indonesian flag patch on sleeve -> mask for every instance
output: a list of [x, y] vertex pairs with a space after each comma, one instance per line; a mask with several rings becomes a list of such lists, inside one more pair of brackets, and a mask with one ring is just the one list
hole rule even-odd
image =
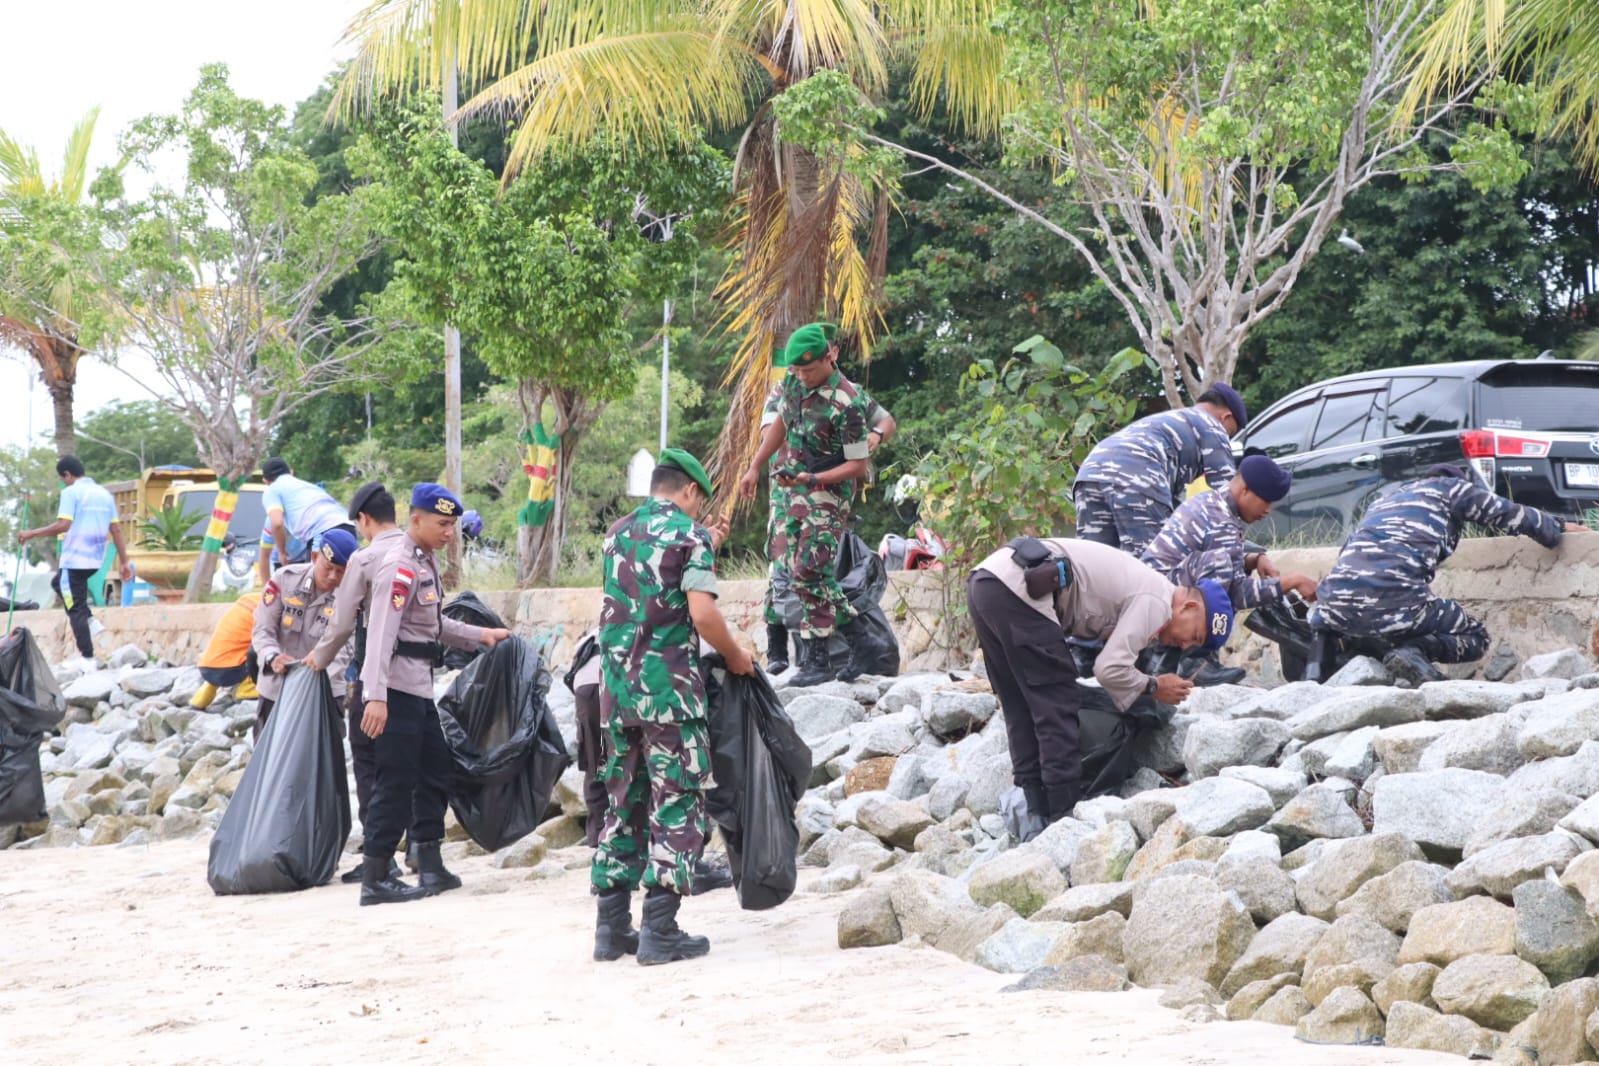
[[261, 599], [262, 604], [269, 606], [276, 601], [279, 591], [275, 579], [270, 579], [264, 588]]
[[415, 579], [414, 571], [403, 566], [396, 569], [396, 573], [391, 590], [391, 601], [393, 608], [397, 611], [403, 609]]

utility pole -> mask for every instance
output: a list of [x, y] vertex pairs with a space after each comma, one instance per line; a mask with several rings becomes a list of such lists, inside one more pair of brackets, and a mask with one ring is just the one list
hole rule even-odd
[[[462, 396], [460, 334], [453, 324], [446, 324], [444, 331], [445, 443], [445, 487], [456, 496], [463, 499], [462, 440]], [[443, 117], [453, 145], [459, 147], [458, 131], [451, 121], [458, 108], [457, 64], [452, 51], [447, 67], [443, 90]], [[461, 580], [461, 542], [456, 538], [449, 542], [444, 580], [446, 586], [459, 587]]]

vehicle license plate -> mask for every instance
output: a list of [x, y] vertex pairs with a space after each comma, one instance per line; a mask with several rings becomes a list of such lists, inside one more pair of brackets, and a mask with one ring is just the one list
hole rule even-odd
[[1566, 462], [1564, 465], [1567, 484], [1574, 487], [1599, 487], [1599, 464]]

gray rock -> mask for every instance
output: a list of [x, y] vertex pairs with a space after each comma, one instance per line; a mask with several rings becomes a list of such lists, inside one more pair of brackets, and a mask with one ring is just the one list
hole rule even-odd
[[1512, 794], [1537, 788], [1549, 788], [1584, 799], [1599, 792], [1599, 741], [1587, 741], [1571, 756], [1540, 760], [1524, 765], [1507, 778], [1507, 793]]
[[1273, 834], [1262, 830], [1247, 830], [1233, 836], [1219, 863], [1256, 858], [1266, 858], [1274, 865], [1280, 865], [1283, 854], [1280, 839]]
[[114, 670], [121, 668], [144, 667], [148, 665], [150, 661], [149, 657], [144, 650], [133, 644], [126, 644], [115, 650], [108, 658], [108, 666]]
[[1393, 681], [1392, 676], [1379, 660], [1371, 657], [1360, 655], [1352, 658], [1342, 667], [1327, 678], [1325, 683], [1329, 688], [1368, 686], [1390, 686]]
[[1553, 678], [1572, 679], [1589, 672], [1592, 668], [1585, 657], [1573, 649], [1563, 649], [1558, 651], [1532, 656], [1525, 660], [1522, 665], [1521, 675], [1523, 679]]
[[1500, 803], [1505, 792], [1505, 780], [1492, 774], [1459, 768], [1386, 775], [1373, 789], [1374, 833], [1396, 832], [1413, 840], [1431, 855], [1448, 856], [1461, 851], [1477, 824]]
[[1012, 850], [975, 868], [972, 872], [968, 887], [974, 901], [986, 907], [997, 902], [1005, 903], [1023, 918], [1033, 915], [1047, 902], [1066, 891], [1067, 881], [1048, 855], [1032, 850]]
[[1480, 890], [1503, 900], [1510, 899], [1516, 886], [1526, 881], [1542, 877], [1546, 869], [1552, 869], [1557, 876], [1575, 856], [1591, 848], [1580, 837], [1558, 831], [1540, 836], [1506, 840], [1486, 848], [1460, 863], [1449, 876], [1447, 883], [1456, 896], [1464, 896]]
[[1592, 1044], [1587, 1029], [1599, 1031], [1599, 980], [1586, 978], [1570, 981], [1553, 989], [1543, 997], [1534, 1018], [1535, 1038], [1539, 1062], [1547, 1064], [1566, 1064], [1592, 1061], [1599, 1057], [1599, 1050]]
[[854, 728], [861, 731], [861, 740], [855, 751], [856, 759], [861, 760], [886, 756], [898, 756], [910, 751], [917, 745], [913, 731], [915, 720], [914, 712], [907, 711], [873, 718]]
[[819, 796], [813, 793], [808, 793], [799, 800], [795, 810], [796, 820], [800, 833], [800, 850], [806, 850], [818, 838], [834, 826], [834, 808]]
[[1070, 884], [1085, 885], [1120, 881], [1139, 846], [1137, 835], [1132, 826], [1125, 821], [1112, 821], [1092, 835], [1082, 840], [1071, 865]]
[[1464, 1017], [1443, 1014], [1417, 1003], [1403, 1001], [1395, 1003], [1386, 1020], [1385, 1044], [1389, 1047], [1436, 1051], [1474, 1058], [1489, 1058], [1498, 1047], [1498, 1035]]
[[1192, 715], [1177, 712], [1164, 728], [1146, 731], [1140, 734], [1134, 748], [1135, 765], [1163, 774], [1181, 774], [1185, 768], [1183, 755], [1187, 732], [1198, 719]]
[[1425, 771], [1456, 767], [1483, 771], [1504, 776], [1523, 765], [1526, 760], [1517, 747], [1519, 717], [1506, 712], [1459, 723], [1424, 752], [1420, 760], [1419, 769]]
[[1587, 902], [1590, 914], [1599, 917], [1599, 851], [1584, 853], [1571, 861], [1561, 876], [1560, 883], [1579, 892]]
[[490, 861], [497, 868], [505, 869], [534, 867], [544, 860], [548, 849], [547, 843], [544, 837], [535, 832], [494, 853]]
[[[929, 793], [939, 780], [938, 773], [942, 768], [938, 756], [930, 756], [923, 753], [923, 749], [917, 749], [898, 756], [890, 773], [886, 790], [890, 796], [902, 800], [914, 800]], [[945, 776], [957, 776], [952, 771]]]
[[[1420, 768], [1420, 761], [1425, 751], [1459, 723], [1452, 722], [1422, 721], [1381, 729], [1374, 739], [1373, 748], [1379, 764], [1390, 774], [1410, 773]], [[1453, 684], [1447, 682], [1429, 684]]]
[[1398, 955], [1398, 963], [1426, 962], [1444, 967], [1466, 957], [1495, 954], [1511, 955], [1515, 949], [1515, 911], [1503, 904], [1485, 897], [1472, 897], [1458, 902], [1436, 904], [1420, 908], [1413, 915]]
[[65, 745], [57, 761], [58, 767], [83, 771], [101, 768], [109, 765], [116, 746], [121, 737], [115, 733], [102, 731], [89, 724], [75, 724], [67, 727], [64, 735]]
[[1471, 680], [1423, 683], [1419, 690], [1424, 696], [1427, 719], [1435, 720], [1473, 719], [1506, 712], [1513, 706], [1534, 697], [1530, 686]]
[[839, 914], [838, 925], [838, 944], [841, 949], [879, 946], [897, 943], [902, 939], [902, 931], [892, 902], [890, 886], [883, 884], [874, 884], [851, 896]]
[[1236, 779], [1218, 777], [1205, 779], [1174, 792], [1177, 804], [1176, 813], [1193, 836], [1225, 836], [1264, 825], [1275, 811], [1270, 796], [1264, 789]]
[[949, 685], [948, 675], [939, 673], [905, 675], [897, 678], [878, 701], [877, 706], [882, 712], [891, 714], [909, 709], [919, 713], [926, 695], [937, 687]]
[[1230, 997], [1250, 983], [1269, 979], [1284, 974], [1302, 975], [1307, 956], [1330, 927], [1326, 922], [1300, 914], [1286, 914], [1269, 923], [1256, 934], [1242, 955], [1232, 967], [1220, 986], [1221, 995]]
[[1098, 956], [1091, 955], [1075, 958], [1061, 965], [1043, 966], [1029, 972], [1021, 981], [1001, 989], [1002, 992], [1053, 991], [1117, 992], [1130, 988], [1125, 967]]
[[1410, 963], [1397, 967], [1375, 985], [1371, 992], [1373, 1000], [1385, 1016], [1389, 1015], [1395, 1004], [1405, 1002], [1431, 1007], [1436, 1007], [1431, 995], [1431, 988], [1442, 968], [1429, 963]]
[[998, 707], [997, 697], [990, 693], [935, 689], [924, 696], [922, 707], [923, 719], [931, 732], [939, 736], [963, 735], [980, 728], [992, 718]]
[[1483, 675], [1486, 680], [1494, 682], [1501, 681], [1520, 665], [1520, 659], [1507, 643], [1501, 643], [1490, 656], [1483, 665]]
[[1420, 908], [1453, 901], [1454, 897], [1445, 884], [1447, 868], [1409, 859], [1368, 880], [1336, 905], [1335, 912], [1339, 917], [1351, 914], [1362, 915], [1398, 934], [1404, 934], [1408, 929], [1412, 918]]
[[1087, 922], [1108, 913], [1117, 913], [1125, 917], [1131, 913], [1134, 890], [1133, 884], [1121, 882], [1077, 885], [1052, 899], [1033, 915], [1034, 920], [1073, 923]]
[[1389, 727], [1420, 720], [1424, 713], [1424, 699], [1418, 691], [1383, 687], [1350, 689], [1345, 693], [1310, 707], [1288, 719], [1288, 724], [1294, 737], [1308, 741], [1369, 726]]
[[1192, 780], [1214, 776], [1224, 767], [1244, 765], [1270, 766], [1290, 737], [1288, 727], [1276, 720], [1243, 718], [1235, 720], [1200, 719], [1191, 726], [1184, 741], [1183, 759]]
[[1185, 701], [1177, 706], [1177, 712], [1202, 719], [1222, 719], [1248, 716], [1254, 707], [1264, 696], [1262, 690], [1241, 685], [1220, 685], [1216, 686], [1195, 687]]
[[1509, 839], [1540, 835], [1549, 832], [1580, 803], [1576, 797], [1548, 788], [1534, 788], [1524, 791], [1507, 788], [1501, 804], [1487, 814], [1468, 838], [1463, 853], [1468, 858], [1490, 846]]
[[1153, 879], [1142, 883], [1123, 937], [1130, 978], [1144, 986], [1196, 980], [1217, 986], [1244, 952], [1256, 929], [1241, 901], [1209, 880], [1186, 875]]
[[933, 824], [932, 816], [922, 807], [912, 802], [866, 793], [872, 797], [856, 811], [856, 819], [860, 827], [891, 846], [907, 850], [913, 847], [917, 835]]
[[1599, 737], [1599, 690], [1579, 689], [1533, 702], [1517, 735], [1518, 750], [1528, 759], [1544, 759], [1575, 754], [1583, 744]]
[[957, 920], [937, 938], [936, 947], [966, 962], [976, 962], [979, 950], [988, 939], [1003, 929], [1009, 922], [1018, 920], [1016, 915], [1003, 904], [995, 904], [985, 910], [979, 910], [976, 914]]
[[[1345, 979], [1332, 983], [1331, 987], [1349, 984], [1368, 989], [1395, 968], [1401, 942], [1400, 938], [1371, 920], [1358, 915], [1349, 915], [1335, 920], [1308, 954], [1305, 963], [1302, 985], [1308, 985], [1322, 971], [1340, 971]], [[1313, 1004], [1322, 1000], [1307, 987], [1307, 996]]]
[[1094, 835], [1097, 830], [1087, 823], [1069, 817], [1058, 820], [1050, 825], [1037, 837], [1026, 846], [1030, 849], [1047, 855], [1063, 875], [1069, 874], [1083, 841]]
[[1123, 937], [1127, 920], [1120, 913], [1109, 911], [1087, 921], [1067, 924], [1044, 960], [1045, 965], [1059, 965], [1081, 956], [1099, 956], [1119, 964], [1124, 964]]
[[966, 808], [979, 817], [999, 813], [1001, 797], [1014, 786], [1012, 764], [1008, 754], [998, 753], [976, 760], [966, 773], [970, 782], [964, 802]]
[[1288, 683], [1266, 692], [1252, 705], [1251, 714], [1257, 717], [1266, 717], [1285, 720], [1313, 705], [1335, 697], [1341, 693], [1336, 689], [1328, 688], [1316, 682], [1301, 681]]
[[1548, 981], [1535, 966], [1512, 955], [1478, 955], [1460, 959], [1446, 966], [1435, 982], [1431, 993], [1442, 1012], [1464, 1016], [1487, 1028], [1505, 1031], [1523, 1021], [1537, 1010], [1539, 1000], [1549, 989]]
[[1220, 777], [1237, 779], [1264, 789], [1268, 794], [1274, 806], [1279, 806], [1291, 799], [1307, 786], [1308, 780], [1303, 773], [1269, 767], [1247, 766], [1232, 766], [1222, 768], [1219, 772]]
[[1216, 879], [1220, 886], [1236, 893], [1249, 911], [1253, 920], [1262, 924], [1269, 923], [1294, 911], [1296, 906], [1296, 888], [1293, 878], [1267, 857], [1253, 857], [1218, 863]]
[[1373, 741], [1380, 730], [1378, 726], [1369, 726], [1350, 731], [1328, 755], [1323, 770], [1328, 774], [1346, 778], [1357, 784], [1365, 781], [1377, 767]]
[[1130, 798], [1141, 793], [1167, 788], [1167, 783], [1163, 777], [1146, 767], [1138, 767], [1116, 792], [1123, 798]]
[[836, 696], [808, 693], [792, 699], [786, 709], [800, 736], [808, 742], [828, 737], [864, 719], [866, 710], [852, 699]]
[[1328, 851], [1305, 869], [1298, 879], [1296, 892], [1299, 903], [1305, 913], [1328, 921], [1337, 916], [1337, 905], [1352, 895], [1367, 882], [1392, 870], [1404, 863], [1423, 859], [1422, 851], [1412, 842], [1400, 834], [1384, 833], [1347, 841]]
[[1540, 878], [1520, 885], [1513, 892], [1516, 917], [1515, 954], [1536, 966], [1556, 985], [1580, 977], [1599, 956], [1599, 924], [1589, 914], [1583, 897], [1573, 890]]
[[1118, 819], [1125, 820], [1124, 813], [1127, 801], [1119, 797], [1110, 795], [1102, 795], [1093, 799], [1080, 802], [1074, 806], [1070, 816], [1097, 828], [1102, 828], [1110, 822]]
[[1243, 987], [1228, 1000], [1224, 1011], [1228, 1020], [1250, 1020], [1263, 1004], [1283, 988], [1296, 985], [1298, 980], [1297, 975], [1285, 973], [1269, 979], [1253, 982]]
[[1357, 989], [1344, 987], [1336, 989], [1309, 1013], [1299, 1019], [1295, 1033], [1300, 1039], [1321, 1044], [1354, 1044], [1365, 1043], [1384, 1035], [1385, 1027], [1384, 1019], [1367, 995]]
[[[1593, 796], [1575, 805], [1558, 818], [1559, 827], [1579, 835], [1592, 843], [1599, 843], [1599, 796]], [[1575, 799], [1561, 795], [1561, 799]]]
[[974, 961], [986, 969], [1001, 973], [1026, 973], [1042, 965], [1045, 957], [1065, 930], [1064, 926], [1057, 926], [1052, 923], [1032, 922], [1016, 917], [979, 944]]
[[1162, 825], [1175, 813], [1179, 791], [1174, 789], [1160, 788], [1128, 797], [1120, 817], [1131, 824], [1142, 840], [1150, 840]]
[[924, 942], [937, 947], [942, 936], [964, 920], [983, 913], [983, 909], [972, 900], [965, 886], [954, 879], [919, 870], [905, 870], [894, 874], [889, 886], [892, 908], [903, 936], [920, 936]]
[[945, 821], [964, 805], [970, 785], [962, 775], [952, 772], [941, 777], [933, 784], [928, 794], [929, 813], [937, 820]]
[[830, 868], [806, 885], [805, 891], [816, 894], [835, 894], [847, 891], [861, 885], [865, 877], [862, 870], [857, 864], [842, 863]]
[[1329, 784], [1316, 784], [1308, 787], [1283, 806], [1266, 825], [1266, 830], [1278, 836], [1284, 847], [1291, 850], [1313, 839], [1338, 839], [1363, 836], [1367, 828], [1350, 805], [1345, 791]]
[[140, 698], [157, 696], [170, 691], [177, 678], [178, 671], [170, 668], [131, 669], [121, 677], [120, 686], [123, 691]]
[[1300, 1019], [1311, 1012], [1313, 1008], [1301, 989], [1295, 985], [1290, 985], [1281, 989], [1269, 998], [1252, 1016], [1252, 1020], [1279, 1025], [1297, 1025]]

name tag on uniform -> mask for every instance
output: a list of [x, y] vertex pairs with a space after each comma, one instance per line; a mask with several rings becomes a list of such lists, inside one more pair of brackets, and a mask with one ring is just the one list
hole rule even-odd
[[438, 594], [436, 583], [430, 578], [425, 578], [420, 582], [418, 595], [421, 602], [431, 604], [438, 600]]
[[285, 605], [296, 607], [303, 607], [305, 602], [303, 599], [292, 596], [288, 596], [284, 598]]

